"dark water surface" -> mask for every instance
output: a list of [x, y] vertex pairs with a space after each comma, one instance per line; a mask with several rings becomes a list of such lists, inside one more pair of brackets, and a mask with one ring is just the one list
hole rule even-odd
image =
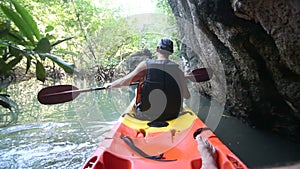
[[[275, 168], [281, 166], [285, 166], [295, 164], [300, 164], [300, 143], [292, 142], [281, 137], [277, 136], [273, 133], [268, 132], [263, 130], [251, 127], [243, 123], [239, 120], [235, 118], [226, 115], [222, 115], [220, 122], [214, 132], [219, 137], [221, 141], [229, 147], [249, 168]], [[210, 101], [204, 97], [200, 97], [201, 106], [199, 108], [198, 115], [204, 122], [208, 116]]]
[[293, 143], [280, 137], [264, 131], [258, 129], [254, 129], [242, 123], [238, 120], [234, 118], [223, 118], [220, 124], [215, 132], [218, 137], [243, 161], [251, 168], [259, 168], [280, 166], [284, 166], [289, 164], [300, 163], [300, 144]]
[[[6, 169], [33, 168], [60, 168], [69, 169], [80, 168], [96, 148], [99, 142], [103, 139], [103, 135], [110, 130], [113, 125], [132, 98], [132, 93], [125, 91], [106, 92], [102, 91], [87, 93], [84, 94], [72, 102], [53, 106], [44, 106], [39, 104], [36, 99], [36, 94], [43, 86], [39, 86], [27, 91], [26, 100], [22, 100], [25, 97], [24, 92], [16, 93], [12, 97], [20, 100], [23, 106], [22, 113], [19, 118], [19, 124], [7, 127], [0, 128], [0, 168]], [[222, 116], [221, 120], [216, 129], [215, 132], [224, 143], [251, 168], [262, 168], [268, 166], [275, 166], [282, 165], [293, 162], [300, 162], [300, 145], [290, 142], [266, 132], [252, 128], [244, 124], [232, 117]], [[194, 95], [193, 99], [197, 102], [201, 102], [201, 106], [197, 105], [194, 109], [205, 122], [207, 116], [210, 103]], [[194, 102], [191, 106], [195, 106]]]

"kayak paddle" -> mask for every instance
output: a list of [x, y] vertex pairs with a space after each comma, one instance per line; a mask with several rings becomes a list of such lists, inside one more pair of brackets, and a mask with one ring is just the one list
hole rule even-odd
[[[42, 104], [48, 105], [55, 104], [63, 103], [68, 102], [73, 100], [81, 93], [93, 91], [102, 90], [107, 89], [104, 87], [100, 87], [84, 89], [78, 89], [77, 87], [70, 85], [57, 85], [55, 86], [50, 86], [42, 89], [38, 94], [38, 101]], [[131, 84], [129, 85], [137, 85], [138, 83], [139, 82], [135, 82]]]
[[192, 71], [192, 72], [186, 75], [185, 76], [185, 77], [194, 82], [204, 82], [210, 80], [210, 78], [211, 78], [213, 74], [212, 75], [212, 70], [209, 68], [199, 68]]
[[[54, 86], [50, 86], [42, 89], [38, 94], [38, 101], [42, 104], [49, 105], [63, 103], [68, 102], [73, 100], [81, 93], [99, 90], [103, 90], [107, 88], [103, 87], [99, 87], [86, 89], [78, 89], [77, 87], [70, 85], [58, 85]], [[206, 68], [200, 68], [194, 70], [189, 74], [185, 75], [185, 77], [194, 82], [204, 82], [210, 80], [210, 78], [212, 74], [210, 69]], [[137, 85], [138, 83], [139, 82], [135, 82], [133, 83], [129, 85]]]

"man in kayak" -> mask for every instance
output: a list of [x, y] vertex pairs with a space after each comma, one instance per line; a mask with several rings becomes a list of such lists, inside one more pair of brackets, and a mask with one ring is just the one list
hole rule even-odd
[[136, 110], [135, 116], [141, 120], [158, 121], [164, 121], [173, 119], [178, 117], [182, 107], [183, 98], [189, 98], [190, 94], [185, 82], [184, 73], [179, 69], [179, 65], [168, 59], [173, 52], [173, 41], [168, 38], [164, 38], [159, 41], [156, 49], [157, 55], [157, 59], [155, 60], [150, 59], [142, 62], [131, 72], [127, 75], [111, 83], [104, 84], [104, 87], [109, 88], [115, 88], [123, 86], [127, 86], [134, 82], [138, 81], [140, 82], [138, 86], [135, 106]]

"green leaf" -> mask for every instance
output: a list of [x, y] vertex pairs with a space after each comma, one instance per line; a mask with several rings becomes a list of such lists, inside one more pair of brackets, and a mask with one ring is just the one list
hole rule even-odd
[[29, 13], [27, 10], [14, 0], [12, 0], [12, 2], [16, 10], [20, 15], [27, 25], [28, 25], [35, 36], [38, 41], [41, 37], [40, 32], [38, 28], [36, 23], [33, 18]]
[[30, 69], [32, 57], [31, 56], [26, 54], [27, 55], [25, 55], [27, 59], [26, 64], [26, 73], [25, 71], [26, 75], [29, 69]]
[[4, 101], [0, 100], [0, 105], [5, 108], [10, 109], [11, 109], [11, 108], [10, 104]]
[[75, 66], [74, 64], [70, 63], [69, 63], [65, 61], [61, 58], [55, 55], [51, 54], [46, 53], [48, 54], [43, 54], [44, 56], [48, 58], [54, 62], [62, 68], [63, 68], [65, 72], [72, 74], [76, 71]]
[[15, 24], [24, 35], [28, 38], [31, 43], [34, 43], [34, 41], [32, 33], [30, 29], [30, 27], [28, 27], [28, 23], [27, 25], [22, 18], [15, 12], [9, 8], [0, 4], [0, 6], [5, 15], [12, 21], [15, 23]]
[[5, 98], [3, 97], [8, 98], [10, 97], [10, 95], [2, 93], [0, 93], [0, 98]]
[[46, 71], [43, 64], [39, 61], [37, 59], [36, 68], [36, 75], [37, 79], [43, 82], [46, 80]]
[[14, 30], [6, 23], [0, 23], [0, 37], [2, 40], [6, 40], [16, 42], [19, 44], [22, 44], [24, 42], [24, 38], [20, 35], [20, 33]]
[[48, 33], [46, 32], [50, 32], [55, 29], [54, 28], [54, 27], [50, 25], [46, 26], [45, 32]]
[[7, 29], [3, 29], [5, 30], [0, 30], [0, 38], [2, 38], [9, 35], [9, 30]]
[[2, 93], [0, 93], [0, 105], [4, 107], [5, 108], [12, 110], [12, 108], [17, 109], [17, 111], [19, 111], [18, 109], [18, 105], [11, 99], [9, 95]]
[[42, 38], [38, 43], [36, 48], [35, 50], [40, 53], [50, 53], [51, 49], [51, 45], [49, 39], [45, 38]]
[[16, 32], [9, 32], [7, 37], [4, 39], [6, 39], [10, 41], [15, 42], [21, 45], [27, 44], [26, 43], [23, 36], [22, 36]]
[[75, 37], [68, 37], [70, 38], [66, 38], [58, 41], [51, 45], [54, 46], [55, 46], [63, 42], [74, 38]]
[[47, 33], [45, 37], [52, 40], [52, 39], [56, 39], [56, 37], [52, 35]]
[[3, 59], [4, 58], [0, 58], [0, 75], [6, 75], [8, 71], [9, 72], [10, 71], [7, 64], [6, 63]]
[[18, 57], [20, 56], [21, 52], [22, 51], [18, 50], [15, 48], [11, 46], [9, 46], [9, 51], [11, 55]]
[[23, 57], [21, 56], [19, 56], [17, 57], [12, 60], [7, 64], [8, 68], [8, 69], [12, 69], [14, 67], [19, 63], [21, 62], [19, 61], [21, 61]]

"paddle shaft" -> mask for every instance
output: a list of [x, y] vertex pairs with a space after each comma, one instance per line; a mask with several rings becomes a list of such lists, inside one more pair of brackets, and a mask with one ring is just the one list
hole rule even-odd
[[56, 96], [68, 94], [73, 93], [73, 94], [80, 93], [88, 92], [92, 91], [101, 90], [105, 89], [105, 87], [101, 87], [97, 88], [83, 89], [72, 90], [66, 91], [65, 91], [54, 93], [44, 94], [43, 97], [50, 96]]

